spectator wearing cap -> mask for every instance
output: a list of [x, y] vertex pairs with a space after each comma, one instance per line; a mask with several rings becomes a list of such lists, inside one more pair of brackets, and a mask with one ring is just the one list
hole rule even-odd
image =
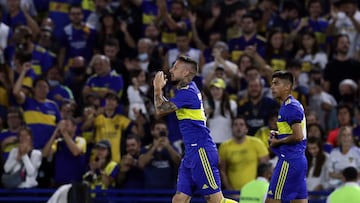
[[51, 137], [43, 149], [43, 156], [46, 158], [53, 156], [55, 161], [55, 174], [54, 178], [55, 186], [57, 186], [74, 182], [80, 182], [85, 171], [85, 166], [86, 140], [80, 136], [76, 136], [76, 123], [75, 119], [71, 117], [67, 117], [60, 121]]
[[226, 89], [226, 85], [224, 80], [220, 78], [216, 78], [211, 81], [209, 86], [210, 94], [207, 98], [207, 103], [210, 108], [207, 109], [207, 123], [211, 133], [210, 132], [211, 136], [216, 144], [219, 145], [226, 140], [231, 138], [231, 120], [237, 116], [237, 105], [235, 101], [230, 99], [228, 94], [225, 89]]
[[221, 41], [217, 41], [213, 46], [212, 50], [212, 54], [214, 58], [214, 60], [205, 64], [202, 69], [202, 73], [201, 74], [205, 80], [206, 81], [205, 84], [207, 84], [217, 75], [215, 75], [217, 68], [222, 68], [225, 74], [225, 78], [224, 76], [225, 81], [228, 81], [238, 73], [238, 66], [234, 63], [229, 60], [229, 48], [228, 46], [225, 42]]
[[347, 167], [342, 171], [342, 175], [345, 182], [345, 184], [334, 191], [327, 197], [327, 199], [326, 203], [340, 203], [344, 202], [351, 203], [356, 203], [359, 201], [360, 197], [360, 187], [358, 183], [358, 170], [354, 167]]
[[114, 188], [116, 183], [116, 178], [119, 172], [119, 164], [113, 160], [111, 150], [112, 152], [112, 146], [108, 140], [99, 140], [95, 146], [95, 155], [94, 159], [90, 161], [89, 166], [90, 164], [90, 170], [83, 175], [83, 180], [89, 183], [91, 189], [105, 189]]
[[348, 56], [347, 54], [349, 50], [350, 42], [349, 36], [345, 34], [340, 34], [342, 35], [337, 35], [334, 41], [335, 45], [335, 57], [331, 60], [329, 62], [326, 66], [323, 72], [325, 82], [324, 84], [326, 89], [325, 90], [334, 96], [338, 103], [341, 98], [339, 90], [339, 85], [342, 80], [347, 79], [351, 79], [358, 83], [360, 76], [360, 71], [358, 71], [360, 66], [360, 62]]
[[255, 78], [257, 79], [250, 80], [248, 83], [247, 93], [246, 97], [239, 101], [238, 110], [238, 115], [243, 115], [246, 119], [247, 124], [249, 127], [248, 135], [253, 136], [257, 130], [266, 125], [268, 125], [268, 118], [272, 111], [279, 108], [279, 104], [274, 100], [265, 96], [262, 92], [263, 87], [259, 78]]
[[110, 142], [112, 146], [112, 159], [118, 163], [120, 163], [121, 155], [123, 151], [122, 147], [121, 149], [123, 137], [130, 133], [143, 137], [144, 133], [143, 126], [145, 122], [144, 114], [143, 116], [140, 111], [134, 111], [136, 119], [135, 121], [130, 120], [129, 118], [117, 112], [119, 100], [116, 94], [110, 92], [105, 95], [105, 105], [102, 112], [95, 112], [90, 116], [88, 116], [82, 127], [82, 130], [86, 130], [94, 126], [95, 140], [99, 141], [104, 139]]

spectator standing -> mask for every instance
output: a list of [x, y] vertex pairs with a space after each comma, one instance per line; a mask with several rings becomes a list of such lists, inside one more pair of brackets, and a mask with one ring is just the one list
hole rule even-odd
[[144, 147], [140, 155], [138, 164], [140, 168], [144, 169], [144, 187], [147, 189], [155, 189], [153, 188], [162, 189], [171, 189], [175, 188], [176, 177], [176, 171], [180, 163], [181, 159], [181, 155], [176, 151], [174, 146], [170, 142], [168, 136], [168, 129], [165, 122], [155, 121], [152, 126], [151, 133], [153, 137], [153, 142], [149, 145]]
[[83, 176], [84, 180], [90, 183], [90, 189], [104, 189], [115, 188], [116, 178], [119, 172], [119, 164], [112, 159], [111, 146], [110, 142], [106, 140], [100, 140], [95, 146], [95, 159], [90, 162], [90, 170]]
[[232, 119], [236, 117], [237, 111], [237, 106], [236, 102], [230, 99], [228, 94], [225, 89], [226, 85], [224, 80], [220, 78], [214, 78], [210, 83], [210, 96], [207, 101], [211, 107], [211, 109], [207, 116], [208, 120], [207, 121], [208, 126], [210, 130], [210, 134], [213, 140], [218, 146], [223, 142], [231, 138], [231, 132], [232, 134], [231, 125]]
[[139, 162], [138, 162], [141, 151], [141, 141], [138, 135], [129, 135], [126, 139], [126, 154], [122, 156], [122, 160], [120, 163], [120, 169], [119, 174], [117, 178], [117, 182], [120, 188], [129, 189], [143, 189], [144, 187], [144, 173], [143, 169], [139, 167]]
[[252, 137], [247, 135], [248, 129], [246, 123], [245, 117], [238, 117], [233, 119], [232, 126], [232, 134], [233, 138], [222, 143], [219, 148], [219, 156], [220, 162], [219, 166], [223, 184], [226, 190], [241, 190], [245, 184], [255, 179], [256, 179], [256, 170], [259, 164], [265, 162], [269, 161], [269, 154], [268, 150], [262, 142], [257, 138]]
[[85, 139], [75, 134], [76, 130], [76, 121], [72, 117], [68, 117], [59, 122], [58, 126], [49, 140], [46, 144], [43, 150], [43, 156], [47, 158], [54, 157], [55, 163], [55, 174], [54, 178], [55, 186], [58, 186], [74, 182], [80, 182], [85, 171], [85, 167], [86, 165], [85, 161], [86, 143]]
[[93, 54], [95, 44], [96, 40], [96, 31], [92, 28], [87, 25], [83, 22], [84, 15], [81, 5], [75, 4], [70, 5], [68, 10], [71, 23], [65, 26], [63, 30], [60, 38], [61, 48], [59, 52], [58, 59], [58, 63], [59, 67], [64, 67], [65, 71], [66, 71], [74, 57], [83, 56], [86, 62], [89, 62]]
[[4, 168], [4, 172], [7, 173], [11, 172], [14, 173], [15, 171], [22, 170], [22, 182], [16, 187], [21, 188], [31, 188], [35, 187], [39, 184], [36, 180], [39, 168], [41, 164], [42, 156], [40, 150], [33, 149], [33, 138], [31, 129], [26, 127], [19, 130], [19, 142], [18, 146], [10, 151], [9, 156], [5, 163]]
[[247, 124], [249, 127], [248, 135], [253, 136], [259, 128], [260, 129], [262, 126], [267, 125], [268, 118], [271, 112], [279, 108], [279, 104], [274, 100], [265, 96], [262, 92], [263, 87], [259, 78], [249, 81], [247, 95], [244, 99], [240, 100], [238, 108], [238, 115], [242, 115], [245, 116]]

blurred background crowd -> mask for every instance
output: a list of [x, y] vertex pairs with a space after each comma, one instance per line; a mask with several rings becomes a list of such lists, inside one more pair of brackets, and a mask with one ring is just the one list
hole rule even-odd
[[[276, 130], [277, 113], [280, 103], [272, 98], [270, 87], [272, 73], [277, 70], [288, 70], [296, 77], [296, 84], [293, 94], [305, 107], [307, 118], [307, 156], [309, 165], [307, 182], [309, 191], [333, 189], [342, 184], [342, 170], [350, 165], [360, 171], [360, 117], [359, 110], [360, 52], [360, 14], [358, 1], [350, 0], [164, 0], [0, 0], [0, 118], [1, 174], [10, 174], [20, 171], [21, 179], [14, 187], [25, 188], [56, 188], [65, 184], [85, 181], [93, 188], [152, 188], [175, 189], [177, 168], [183, 154], [183, 148], [175, 114], [171, 114], [161, 121], [154, 118], [152, 79], [155, 72], [161, 70], [167, 73], [178, 55], [187, 55], [198, 62], [200, 71], [194, 80], [202, 92], [208, 127], [219, 150], [221, 176], [224, 190], [240, 190], [247, 183], [256, 178], [258, 164], [276, 159], [269, 149], [267, 140], [271, 130]], [[167, 97], [172, 97], [177, 90], [170, 82], [164, 90]]]

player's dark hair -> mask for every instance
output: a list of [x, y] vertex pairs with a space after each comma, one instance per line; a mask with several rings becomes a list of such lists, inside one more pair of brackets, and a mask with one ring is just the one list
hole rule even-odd
[[272, 164], [268, 162], [269, 163], [260, 163], [258, 167], [257, 168], [257, 176], [260, 177], [260, 176], [263, 177], [267, 174], [266, 173], [270, 172], [272, 169]]
[[358, 177], [358, 172], [356, 168], [351, 166], [346, 168], [342, 171], [342, 174], [347, 182], [350, 181], [356, 181]]
[[294, 84], [294, 77], [291, 72], [287, 71], [277, 71], [273, 73], [272, 78], [272, 79], [276, 78], [280, 78], [279, 79], [288, 81], [291, 85], [291, 90]]
[[198, 63], [193, 59], [188, 56], [182, 55], [180, 55], [177, 59], [177, 61], [180, 61], [188, 64], [192, 66], [190, 67], [196, 72], [194, 73], [198, 73], [199, 67], [198, 68]]
[[317, 137], [311, 136], [307, 139], [307, 144], [316, 144], [319, 149], [319, 151], [316, 157], [315, 158], [315, 167], [313, 173], [314, 174], [309, 174], [309, 172], [313, 164], [313, 162], [314, 156], [313, 158], [307, 149], [305, 153], [307, 160], [308, 163], [307, 176], [311, 175], [315, 177], [319, 177], [321, 173], [322, 167], [325, 164], [326, 158], [325, 154], [323, 152], [323, 143], [321, 139]]

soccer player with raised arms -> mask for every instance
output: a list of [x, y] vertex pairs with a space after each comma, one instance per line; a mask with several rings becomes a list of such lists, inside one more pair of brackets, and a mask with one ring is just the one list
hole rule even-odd
[[209, 129], [206, 126], [206, 121], [201, 94], [195, 83], [192, 80], [198, 71], [198, 64], [191, 58], [184, 56], [179, 56], [170, 70], [171, 80], [177, 83], [177, 90], [174, 97], [168, 100], [162, 95], [162, 88], [166, 85], [167, 79], [162, 71], [157, 72], [153, 81], [154, 89], [154, 101], [157, 116], [162, 116], [175, 111], [179, 124], [180, 131], [182, 135], [185, 147], [185, 154], [179, 169], [177, 187], [177, 191], [172, 200], [173, 203], [186, 203], [190, 202], [191, 197], [195, 191], [200, 192], [205, 198], [208, 203], [235, 203], [235, 201], [229, 199], [225, 199], [221, 191], [221, 187], [220, 176], [218, 168], [218, 154], [216, 146], [211, 138]]
[[273, 73], [272, 78], [272, 83], [271, 88], [274, 98], [279, 99], [282, 103], [279, 110], [277, 123], [278, 131], [270, 134], [269, 142], [271, 149], [279, 158], [274, 170], [274, 172], [270, 182], [266, 203], [280, 203], [283, 201], [289, 201], [292, 203], [303, 203], [307, 202], [306, 174], [307, 172], [307, 161], [305, 156], [306, 142], [306, 120], [303, 106], [290, 94], [294, 84], [294, 77], [290, 72], [284, 71], [278, 71]]

